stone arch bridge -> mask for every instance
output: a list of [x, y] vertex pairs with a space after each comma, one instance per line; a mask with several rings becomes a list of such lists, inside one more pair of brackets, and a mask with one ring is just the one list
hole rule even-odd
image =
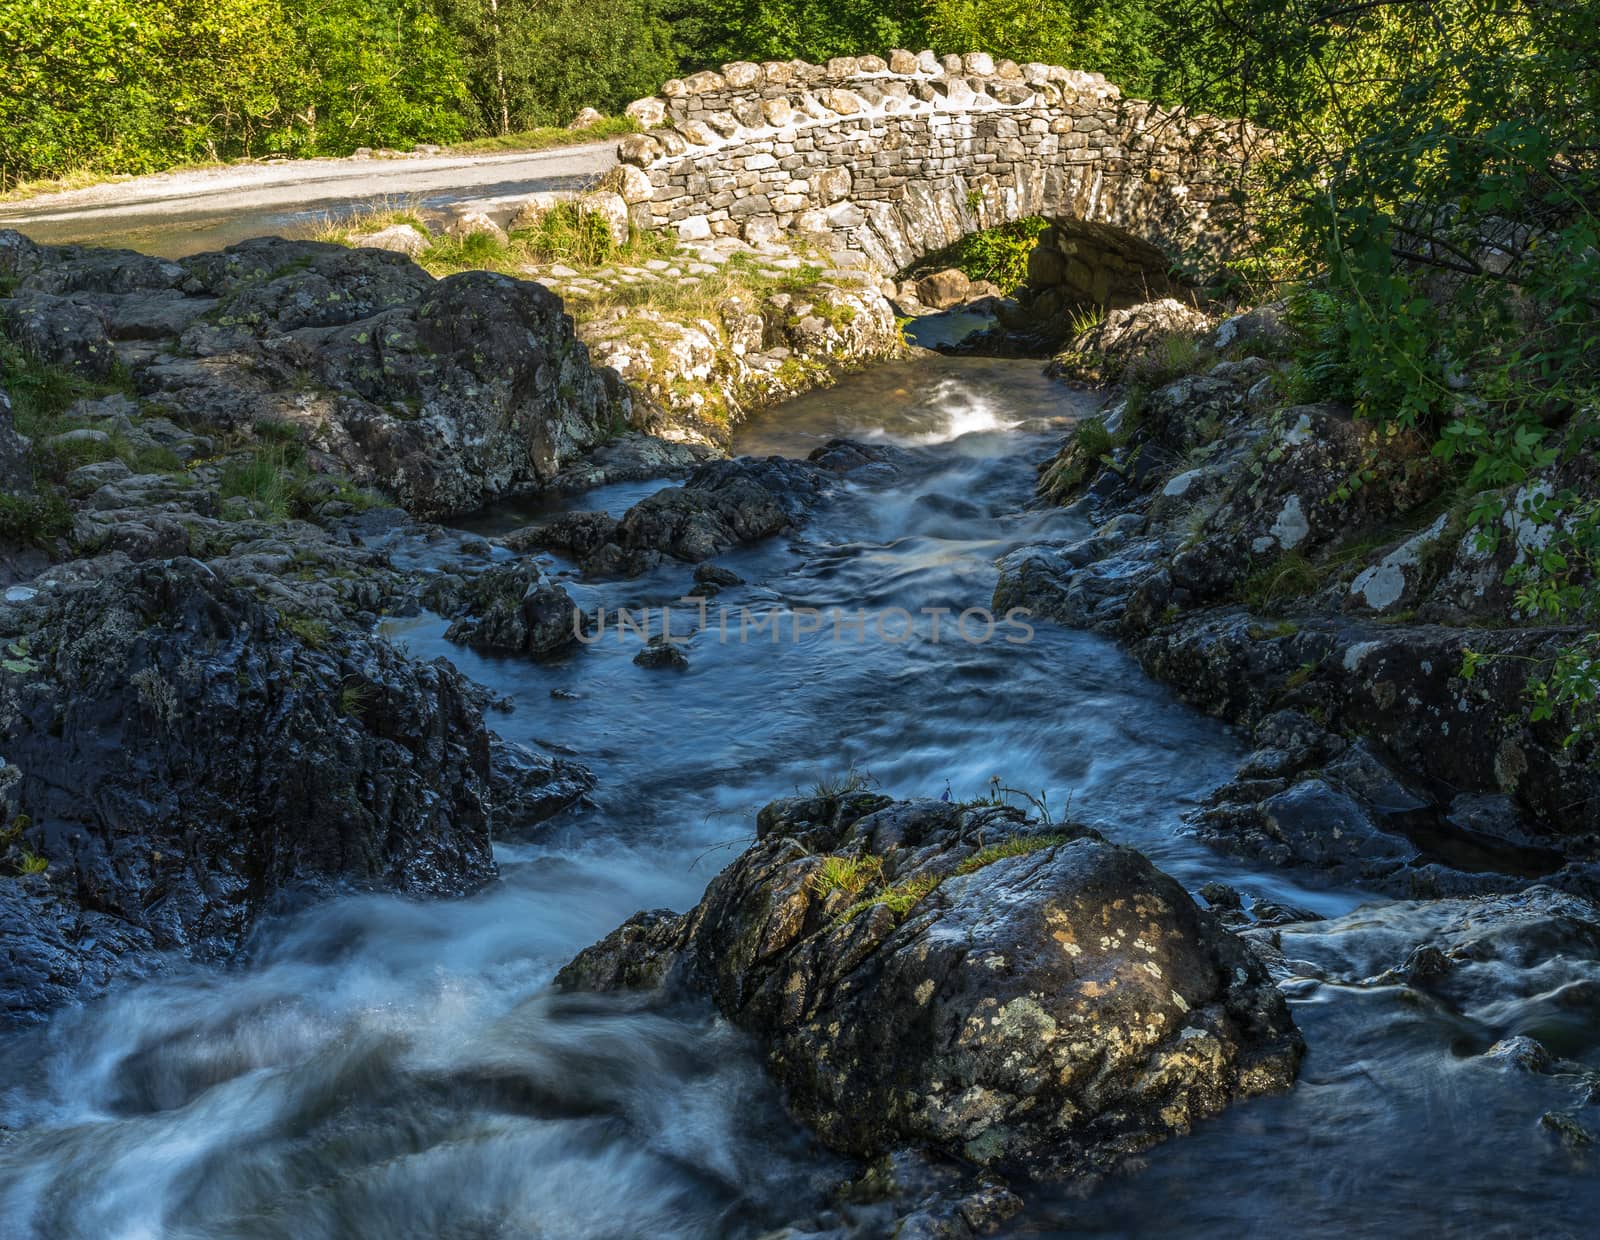
[[889, 276], [979, 230], [1037, 215], [1055, 222], [1061, 284], [1098, 303], [1133, 300], [1180, 255], [1217, 258], [1225, 245], [1227, 217], [1259, 137], [1243, 123], [1196, 116], [1129, 99], [1101, 76], [1040, 64], [1019, 65], [978, 52], [961, 56], [895, 51], [888, 57], [837, 58], [823, 67], [802, 62], [735, 63], [664, 84], [659, 95], [630, 104], [627, 112], [647, 130], [620, 143], [621, 191], [637, 227], [676, 230], [685, 241], [732, 234], [754, 243], [801, 236], [815, 243], [836, 267], [870, 267]]

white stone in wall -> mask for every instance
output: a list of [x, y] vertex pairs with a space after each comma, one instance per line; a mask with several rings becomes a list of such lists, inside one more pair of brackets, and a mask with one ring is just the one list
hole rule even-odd
[[624, 111], [625, 115], [636, 122], [642, 129], [649, 130], [659, 127], [666, 122], [666, 104], [660, 97], [650, 97], [637, 100], [627, 105]]
[[709, 239], [712, 234], [709, 221], [705, 215], [694, 215], [679, 221], [677, 227], [679, 239], [685, 242], [691, 242]]

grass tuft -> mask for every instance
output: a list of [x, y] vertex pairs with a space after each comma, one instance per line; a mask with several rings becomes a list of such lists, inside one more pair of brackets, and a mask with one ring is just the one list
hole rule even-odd
[[809, 887], [814, 894], [824, 898], [836, 891], [842, 891], [849, 895], [856, 895], [872, 882], [882, 880], [882, 858], [869, 854], [861, 857], [850, 857], [831, 855], [824, 858], [820, 867], [810, 876]]
[[36, 496], [0, 494], [0, 544], [29, 545], [47, 549], [57, 539], [69, 534], [73, 525], [71, 509], [58, 494], [49, 493]]
[[1017, 835], [984, 847], [961, 863], [955, 872], [959, 875], [971, 874], [1005, 858], [1027, 855], [1070, 842], [1072, 837], [1059, 833]]
[[939, 887], [942, 881], [942, 876], [927, 875], [902, 881], [850, 906], [836, 916], [835, 925], [846, 923], [862, 912], [874, 907], [883, 906], [897, 917], [904, 917], [919, 903]]
[[1269, 611], [1289, 601], [1304, 598], [1320, 588], [1324, 579], [1324, 572], [1297, 551], [1285, 554], [1271, 564], [1257, 570], [1243, 583], [1240, 593], [1241, 600], [1252, 609]]

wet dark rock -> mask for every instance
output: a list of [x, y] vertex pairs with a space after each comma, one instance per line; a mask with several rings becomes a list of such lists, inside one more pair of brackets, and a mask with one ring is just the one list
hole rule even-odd
[[[549, 485], [552, 490], [570, 493], [580, 493], [603, 485], [685, 475], [698, 465], [714, 455], [708, 447], [698, 443], [681, 443], [634, 430], [600, 444], [561, 470]], [[619, 406], [631, 400], [631, 395], [612, 371], [602, 370], [601, 375]]]
[[40, 1019], [52, 1008], [101, 991], [117, 979], [151, 974], [161, 967], [155, 936], [115, 915], [84, 906], [72, 893], [60, 890], [50, 874], [0, 876], [0, 1030]]
[[634, 506], [607, 532], [602, 514], [559, 520], [540, 535], [547, 545], [590, 545], [604, 533], [608, 540], [584, 556], [584, 573], [597, 577], [637, 575], [670, 558], [697, 564], [730, 550], [783, 532], [799, 522], [826, 492], [831, 473], [807, 463], [777, 457], [712, 461], [699, 467], [679, 486], [659, 490]]
[[542, 548], [563, 552], [580, 561], [589, 557], [608, 543], [613, 542], [618, 521], [603, 511], [575, 511], [565, 513], [548, 523], [519, 530], [500, 539], [510, 549], [520, 552], [535, 548]]
[[934, 802], [887, 802], [873, 793], [778, 801], [761, 812], [757, 843], [713, 882], [701, 904], [687, 915], [641, 914], [569, 965], [557, 981], [568, 989], [653, 985], [707, 993], [730, 1020], [754, 1034], [789, 1093], [790, 1107], [832, 1147], [868, 1158], [910, 1145], [990, 1167], [1044, 1175], [1091, 1175], [1219, 1110], [1233, 1098], [1287, 1087], [1293, 1080], [1300, 1046], [1282, 999], [1250, 952], [1142, 857], [1085, 829], [1034, 825], [1012, 810]]
[[837, 438], [811, 452], [806, 460], [812, 464], [837, 475], [852, 474], [862, 471], [861, 476], [879, 478], [890, 475], [911, 459], [908, 450], [889, 444], [872, 444]]
[[1566, 1147], [1573, 1148], [1581, 1148], [1600, 1142], [1600, 1135], [1585, 1125], [1576, 1113], [1569, 1111], [1550, 1111], [1542, 1115], [1540, 1121], [1541, 1126], [1555, 1134]]
[[553, 655], [575, 641], [582, 628], [580, 614], [568, 592], [544, 577], [538, 565], [528, 559], [512, 563], [493, 566], [470, 577], [462, 584], [456, 607], [465, 612], [453, 621], [445, 635], [447, 639], [481, 650], [524, 654], [539, 658]]
[[1316, 914], [1294, 906], [1282, 904], [1276, 901], [1258, 898], [1251, 903], [1250, 914], [1256, 926], [1267, 927], [1316, 921], [1322, 919]]
[[714, 585], [720, 587], [730, 587], [743, 584], [745, 580], [736, 573], [722, 566], [709, 562], [702, 562], [696, 566], [693, 575], [695, 583], [701, 585]]
[[511, 837], [548, 820], [582, 799], [595, 785], [594, 775], [579, 763], [541, 753], [494, 736], [491, 741], [489, 792], [493, 833], [500, 838]]
[[659, 635], [649, 639], [645, 646], [640, 649], [632, 661], [635, 665], [649, 669], [687, 670], [690, 663], [681, 643], [667, 640]]
[[1581, 1060], [1600, 1047], [1600, 908], [1590, 900], [1541, 885], [1505, 895], [1396, 902], [1364, 908], [1344, 917], [1247, 932], [1247, 936], [1278, 952], [1291, 970], [1335, 984], [1363, 986], [1411, 985], [1461, 1018], [1481, 1054], [1510, 1039], [1535, 1039], [1553, 1058]]
[[348, 885], [436, 896], [471, 891], [495, 876], [488, 835], [496, 804], [526, 816], [568, 796], [578, 776], [566, 766], [522, 756], [495, 774], [480, 695], [444, 661], [420, 665], [359, 630], [304, 616], [286, 616], [200, 562], [178, 560], [113, 570], [0, 609], [0, 724], [6, 760], [0, 796], [19, 843], [48, 866], [7, 895], [29, 906], [24, 920], [4, 922], [13, 944], [2, 983], [8, 1022], [36, 1017], [44, 1005], [103, 986], [125, 953], [151, 947], [213, 959], [237, 947], [258, 917], [287, 892]]
[[1508, 1069], [1532, 1073], [1547, 1073], [1554, 1063], [1550, 1054], [1538, 1041], [1526, 1036], [1519, 1035], [1500, 1040], [1483, 1053], [1483, 1058]]
[[[1314, 866], [1402, 895], [1503, 890], [1592, 859], [1600, 845], [1600, 768], [1589, 740], [1568, 747], [1564, 726], [1530, 718], [1529, 678], [1573, 638], [1571, 632], [1538, 628], [1513, 611], [1502, 579], [1538, 536], [1519, 515], [1533, 491], [1510, 493], [1498, 551], [1481, 551], [1461, 511], [1438, 513], [1444, 479], [1439, 466], [1404, 436], [1388, 437], [1334, 405], [1276, 407], [1255, 389], [1274, 374], [1271, 345], [1282, 317], [1273, 312], [1224, 332], [1234, 356], [1153, 390], [1138, 405], [1114, 404], [1094, 453], [1112, 441], [1108, 466], [1070, 441], [1041, 475], [1041, 491], [1101, 522], [1087, 538], [1022, 546], [1003, 559], [993, 603], [1106, 633], [1128, 643], [1145, 670], [1205, 711], [1252, 730], [1285, 708], [1314, 725], [1315, 740], [1264, 736], [1202, 817], [1201, 834], [1222, 847], [1278, 863]], [[1595, 480], [1576, 463], [1560, 481], [1585, 492]], [[1473, 677], [1462, 675], [1468, 653], [1485, 657]]]
[[[834, 1233], [842, 1238], [881, 1235], [932, 1240], [968, 1240], [993, 1233], [1023, 1208], [1024, 1202], [991, 1172], [975, 1171], [954, 1160], [934, 1157], [918, 1151], [899, 1149], [873, 1162], [861, 1176], [845, 1185], [839, 1193], [848, 1224]], [[815, 1234], [809, 1227], [803, 1234]]]
[[1213, 881], [1205, 884], [1199, 889], [1199, 893], [1213, 910], [1224, 909], [1239, 909], [1243, 906], [1240, 893], [1233, 888], [1220, 882]]
[[1367, 879], [1387, 876], [1415, 856], [1417, 850], [1403, 836], [1398, 838], [1380, 830], [1360, 803], [1321, 780], [1307, 778], [1244, 810], [1228, 803], [1203, 812], [1195, 821], [1202, 838], [1224, 843], [1229, 850], [1258, 858], [1272, 865], [1306, 865], [1343, 873], [1353, 870]]

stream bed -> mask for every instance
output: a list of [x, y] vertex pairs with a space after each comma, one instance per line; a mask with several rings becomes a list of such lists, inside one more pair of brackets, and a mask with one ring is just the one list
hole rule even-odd
[[[889, 441], [911, 451], [905, 468], [851, 475], [797, 533], [719, 559], [747, 583], [724, 589], [715, 606], [779, 619], [777, 635], [695, 635], [684, 672], [636, 667], [637, 639], [614, 635], [548, 663], [483, 656], [446, 642], [437, 616], [391, 621], [389, 634], [421, 658], [446, 657], [515, 706], [493, 724], [507, 737], [573, 755], [599, 778], [590, 802], [496, 849], [502, 879], [471, 899], [426, 903], [373, 895], [339, 898], [278, 919], [225, 971], [182, 965], [7, 1041], [0, 1064], [6, 1143], [0, 1146], [0, 1236], [125, 1238], [754, 1236], [817, 1212], [848, 1168], [791, 1123], [745, 1040], [698, 1004], [664, 1012], [623, 997], [553, 995], [547, 985], [558, 967], [640, 907], [686, 908], [746, 841], [762, 803], [856, 771], [890, 795], [980, 797], [999, 782], [1140, 849], [1191, 890], [1212, 879], [1326, 917], [1345, 915], [1370, 898], [1232, 861], [1187, 836], [1181, 819], [1244, 755], [1244, 739], [1184, 706], [1106, 639], [1035, 621], [1029, 640], [928, 638], [923, 608], [986, 609], [999, 556], [1022, 543], [1088, 532], [1078, 516], [1032, 506], [1034, 467], [1100, 399], [1041, 378], [1037, 362], [953, 358], [882, 365], [756, 418], [739, 433], [739, 452], [801, 456], [836, 435]], [[1238, 1105], [1083, 1196], [1038, 1189], [1010, 1228], [1017, 1236], [1299, 1234], [1588, 1235], [1600, 1189], [1536, 1131], [1539, 1113], [1569, 1100], [1557, 1083], [1484, 1070], [1459, 1017], [1418, 1004], [1402, 986], [1345, 986], [1292, 982], [1289, 998], [1311, 1049], [1294, 1093]], [[585, 609], [662, 607], [689, 592], [691, 568], [674, 562], [635, 582], [563, 582]], [[864, 638], [782, 622], [803, 608], [869, 614]], [[663, 482], [608, 487], [573, 502], [620, 512]], [[511, 530], [552, 510], [524, 505], [486, 514], [471, 524], [480, 534]], [[879, 638], [871, 618], [896, 610], [918, 619], [919, 641]], [[1373, 906], [1387, 940], [1404, 937], [1414, 909]], [[1370, 945], [1307, 939], [1299, 955], [1359, 954]], [[395, 548], [423, 565], [432, 550]]]

